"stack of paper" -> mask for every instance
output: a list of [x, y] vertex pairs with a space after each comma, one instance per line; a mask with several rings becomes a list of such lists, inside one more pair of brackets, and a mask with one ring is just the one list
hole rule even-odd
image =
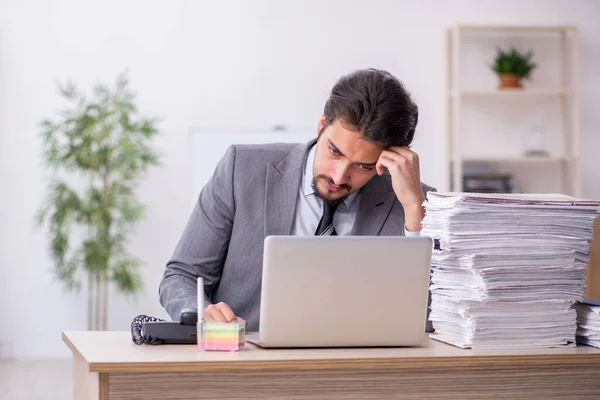
[[584, 303], [579, 303], [574, 306], [577, 312], [577, 342], [583, 344], [596, 347], [600, 347], [600, 302], [586, 302]]
[[592, 228], [600, 203], [559, 195], [476, 194], [471, 193], [429, 193], [422, 233], [435, 239], [437, 244], [432, 261], [432, 298], [430, 318], [436, 332], [432, 337], [465, 348], [551, 347], [575, 344], [576, 314], [572, 307], [573, 303], [582, 300], [585, 286], [584, 269], [589, 257], [589, 247], [593, 232]]

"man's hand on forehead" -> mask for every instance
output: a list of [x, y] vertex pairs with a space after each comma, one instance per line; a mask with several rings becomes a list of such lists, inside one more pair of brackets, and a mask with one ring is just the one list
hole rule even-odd
[[419, 159], [418, 154], [408, 147], [393, 146], [381, 152], [376, 168], [379, 175], [384, 173], [386, 167], [391, 175], [393, 189], [399, 201], [405, 210], [406, 228], [411, 231], [420, 231], [424, 212], [422, 205], [425, 200], [421, 185]]

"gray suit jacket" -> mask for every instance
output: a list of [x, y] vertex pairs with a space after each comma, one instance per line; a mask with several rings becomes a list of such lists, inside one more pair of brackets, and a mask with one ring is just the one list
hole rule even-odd
[[[219, 163], [212, 177], [201, 192], [187, 224], [172, 257], [168, 262], [159, 289], [160, 301], [173, 320], [178, 320], [182, 308], [197, 308], [196, 291], [197, 276], [203, 276], [205, 285], [205, 304], [223, 302], [227, 303], [237, 315], [248, 321], [249, 331], [258, 331], [259, 318], [264, 238], [269, 235], [290, 235], [295, 215], [296, 201], [299, 194], [305, 159], [314, 140], [306, 144], [239, 145], [230, 147]], [[361, 199], [354, 227], [354, 235], [370, 235], [393, 236], [404, 235], [404, 211], [393, 191], [390, 176], [386, 174], [381, 176], [375, 175], [361, 190]], [[424, 192], [436, 189], [423, 185]]]

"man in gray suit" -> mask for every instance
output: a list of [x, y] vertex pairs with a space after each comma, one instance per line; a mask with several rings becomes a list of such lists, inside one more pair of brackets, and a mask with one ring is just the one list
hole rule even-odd
[[234, 145], [229, 148], [201, 193], [172, 257], [168, 262], [159, 290], [161, 303], [173, 319], [177, 320], [183, 308], [196, 308], [197, 276], [203, 277], [205, 298], [204, 320], [230, 321], [243, 318], [251, 331], [258, 331], [264, 238], [270, 235], [418, 235], [424, 214], [423, 204], [426, 192], [433, 189], [421, 183], [418, 155], [410, 149], [418, 119], [418, 108], [399, 80], [384, 71], [369, 69], [357, 71], [342, 77], [333, 88], [317, 126], [317, 138], [305, 144]]

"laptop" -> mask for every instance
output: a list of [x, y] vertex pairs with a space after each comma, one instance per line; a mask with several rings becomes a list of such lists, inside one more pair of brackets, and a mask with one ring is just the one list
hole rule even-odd
[[420, 346], [425, 338], [433, 241], [428, 237], [342, 236], [270, 236], [265, 239], [261, 290], [260, 325], [258, 337], [247, 336], [249, 341], [263, 347], [347, 347]]

